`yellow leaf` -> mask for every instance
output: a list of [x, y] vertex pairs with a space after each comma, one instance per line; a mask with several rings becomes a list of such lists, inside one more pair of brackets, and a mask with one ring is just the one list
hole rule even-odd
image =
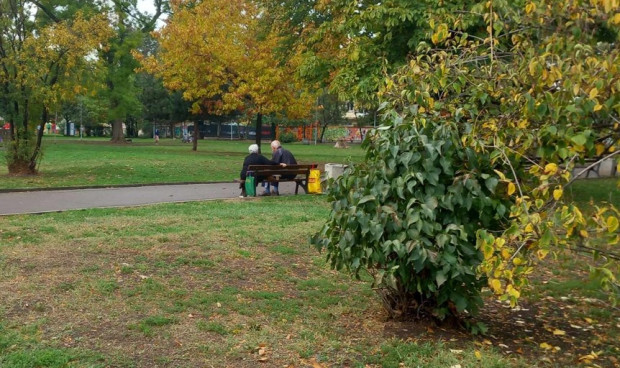
[[538, 63], [534, 58], [529, 64], [529, 72], [532, 77], [536, 76], [536, 71], [538, 64]]
[[501, 250], [501, 254], [503, 259], [509, 259], [511, 257], [511, 253], [506, 249], [505, 248]]
[[506, 178], [504, 174], [500, 171], [496, 170], [493, 171], [499, 176], [501, 180], [506, 180]]
[[496, 279], [492, 279], [490, 282], [490, 285], [493, 290], [496, 294], [500, 294], [502, 290], [500, 280]]
[[580, 90], [580, 86], [577, 84], [573, 86], [573, 93], [574, 95], [578, 95]]
[[602, 0], [602, 3], [604, 7], [606, 13], [612, 12], [611, 11], [613, 6], [614, 7], [616, 4], [616, 0]]
[[520, 292], [513, 287], [513, 286], [509, 284], [506, 288], [506, 291], [510, 296], [518, 299], [520, 296]]
[[595, 87], [591, 89], [589, 93], [589, 98], [591, 99], [595, 99], [598, 95], [598, 89]]
[[548, 250], [540, 249], [537, 252], [537, 258], [538, 256], [539, 260], [543, 260], [547, 255], [549, 252]]
[[599, 156], [603, 154], [605, 150], [605, 145], [600, 143], [599, 143], [595, 145], [596, 153], [597, 156]]
[[608, 228], [608, 232], [612, 233], [616, 231], [617, 230], [619, 226], [619, 222], [617, 218], [613, 216], [609, 216], [606, 221], [607, 226]]
[[552, 349], [553, 347], [547, 343], [545, 342], [544, 342], [540, 344], [540, 348], [547, 350]]
[[482, 355], [480, 351], [479, 350], [475, 350], [475, 354], [474, 352], [476, 358], [479, 360], [483, 359], [482, 358]]
[[544, 172], [547, 174], [553, 175], [554, 174], [557, 172], [558, 168], [557, 164], [553, 163], [546, 164]]
[[592, 353], [580, 357], [579, 360], [580, 361], [585, 362], [589, 362], [596, 359], [597, 358], [596, 354]]
[[615, 14], [611, 20], [612, 23], [616, 25], [620, 24], [620, 13], [616, 13], [618, 14]]
[[601, 104], [597, 104], [593, 109], [594, 112], [596, 112], [602, 109], [603, 106]]
[[524, 230], [526, 233], [530, 233], [534, 231], [533, 225], [530, 223], [528, 223], [525, 228]]
[[507, 191], [508, 195], [512, 195], [516, 191], [516, 187], [514, 183], [510, 182], [509, 184], [508, 182]]
[[560, 336], [566, 335], [566, 332], [562, 330], [556, 329], [553, 331], [553, 335]]
[[533, 3], [531, 2], [527, 4], [525, 8], [526, 14], [531, 14], [536, 9], [536, 5]]
[[563, 192], [564, 191], [560, 188], [553, 190], [553, 196], [556, 201], [560, 199], [562, 196]]
[[588, 232], [585, 230], [580, 230], [580, 235], [585, 238], [588, 238]]

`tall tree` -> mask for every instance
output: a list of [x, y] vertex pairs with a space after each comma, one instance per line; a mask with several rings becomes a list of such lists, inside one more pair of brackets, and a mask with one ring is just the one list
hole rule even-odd
[[109, 104], [108, 118], [112, 123], [112, 135], [111, 142], [118, 143], [124, 143], [123, 121], [129, 116], [138, 114], [141, 110], [141, 106], [139, 98], [139, 91], [136, 85], [135, 69], [139, 66], [136, 60], [132, 56], [131, 52], [140, 46], [143, 41], [145, 35], [154, 30], [158, 20], [168, 9], [168, 0], [154, 0], [155, 14], [147, 14], [138, 10], [136, 0], [112, 0], [108, 10], [111, 16], [116, 34], [111, 40], [111, 46], [101, 53], [101, 57], [105, 62], [107, 67], [106, 88], [102, 91]]
[[[83, 91], [86, 85], [85, 80], [94, 74], [98, 60], [91, 55], [103, 48], [109, 35], [108, 21], [102, 16], [96, 16], [91, 12], [77, 10], [75, 6], [60, 13], [55, 13], [61, 3], [50, 1], [26, 1], [8, 0], [0, 3], [0, 85], [3, 90], [0, 106], [10, 124], [10, 143], [8, 151], [8, 167], [10, 173], [36, 173], [37, 164], [41, 157], [41, 145], [44, 125], [48, 121], [50, 108], [60, 101], [71, 99]], [[34, 120], [34, 115], [41, 116], [37, 124]]]
[[173, 14], [168, 24], [156, 34], [161, 46], [160, 54], [141, 59], [146, 70], [162, 78], [165, 86], [173, 90], [183, 91], [184, 98], [192, 102], [192, 113], [206, 112], [220, 114], [235, 110], [242, 110], [249, 116], [256, 116], [257, 144], [261, 138], [262, 115], [285, 112], [290, 115], [307, 114], [313, 101], [299, 82], [292, 78], [290, 66], [276, 58], [274, 52], [279, 40], [273, 34], [265, 33], [259, 25], [261, 10], [254, 1], [235, 0], [227, 1], [206, 0], [200, 2], [176, 0], [172, 2]]

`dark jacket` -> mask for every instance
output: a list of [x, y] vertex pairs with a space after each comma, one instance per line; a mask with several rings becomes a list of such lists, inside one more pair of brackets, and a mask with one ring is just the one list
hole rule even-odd
[[278, 163], [274, 161], [270, 160], [263, 156], [257, 153], [251, 153], [244, 159], [243, 166], [240, 176], [241, 180], [245, 180], [248, 168], [251, 165], [278, 165]]
[[297, 164], [297, 162], [295, 158], [291, 152], [281, 147], [280, 147], [273, 153], [272, 158], [272, 160], [279, 164], [280, 163], [284, 163], [288, 165], [292, 165]]

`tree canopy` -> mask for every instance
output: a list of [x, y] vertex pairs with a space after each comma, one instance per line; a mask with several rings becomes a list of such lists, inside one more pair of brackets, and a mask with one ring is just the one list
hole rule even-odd
[[276, 58], [274, 50], [280, 41], [275, 34], [267, 32], [260, 25], [261, 9], [256, 2], [237, 0], [223, 2], [214, 0], [198, 1], [172, 1], [172, 15], [167, 25], [154, 33], [161, 47], [158, 54], [143, 58], [139, 55], [145, 70], [161, 78], [165, 86], [172, 90], [182, 91], [185, 99], [192, 102], [192, 112], [197, 113], [204, 112], [222, 114], [235, 110], [244, 111], [248, 117], [258, 115], [258, 123], [262, 114], [285, 113], [292, 117], [298, 117], [308, 113], [313, 100], [304, 86], [295, 79], [289, 62]]

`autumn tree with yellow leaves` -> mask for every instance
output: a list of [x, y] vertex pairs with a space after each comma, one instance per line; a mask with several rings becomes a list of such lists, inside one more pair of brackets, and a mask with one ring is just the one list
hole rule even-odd
[[110, 34], [107, 19], [101, 15], [87, 14], [79, 11], [64, 17], [55, 13], [56, 9], [41, 2], [7, 0], [0, 3], [0, 86], [2, 93], [0, 100], [0, 110], [10, 124], [10, 140], [7, 150], [7, 163], [10, 174], [35, 174], [41, 157], [41, 141], [45, 124], [48, 120], [50, 108], [59, 102], [69, 100], [85, 92], [86, 80], [94, 74], [98, 61], [93, 55], [104, 46]]
[[236, 110], [245, 112], [248, 117], [256, 116], [256, 139], [259, 144], [263, 114], [284, 113], [293, 118], [307, 116], [314, 99], [304, 86], [296, 79], [291, 68], [291, 60], [278, 59], [274, 51], [278, 43], [278, 38], [261, 24], [261, 9], [255, 1], [236, 0], [226, 1], [208, 0], [202, 1], [172, 0], [172, 14], [166, 26], [153, 33], [161, 47], [156, 55], [144, 56], [134, 53], [141, 60], [144, 70], [162, 79], [165, 86], [171, 90], [182, 91], [185, 99], [192, 102], [192, 113], [206, 112], [216, 114], [222, 114]]
[[[444, 1], [428, 9], [420, 30], [426, 36], [413, 46], [415, 50], [397, 71], [386, 76], [377, 96], [383, 103], [384, 125], [366, 138], [367, 159], [334, 183], [329, 195], [334, 204], [328, 221], [312, 242], [326, 254], [333, 267], [347, 269], [356, 275], [369, 270], [391, 315], [431, 315], [438, 318], [471, 316], [481, 306], [480, 290], [488, 286], [498, 297], [515, 305], [528, 286], [528, 276], [552, 253], [571, 252], [591, 254], [591, 272], [615, 304], [619, 294], [618, 271], [619, 211], [610, 204], [600, 204], [589, 217], [573, 203], [564, 200], [564, 190], [574, 182], [573, 169], [577, 163], [617, 160], [620, 141], [620, 7], [618, 0], [537, 0], [512, 2], [498, 1], [471, 2], [462, 11], [445, 11], [459, 2]], [[382, 15], [378, 10], [378, 4], [368, 10]], [[356, 9], [362, 19], [365, 7]]]

